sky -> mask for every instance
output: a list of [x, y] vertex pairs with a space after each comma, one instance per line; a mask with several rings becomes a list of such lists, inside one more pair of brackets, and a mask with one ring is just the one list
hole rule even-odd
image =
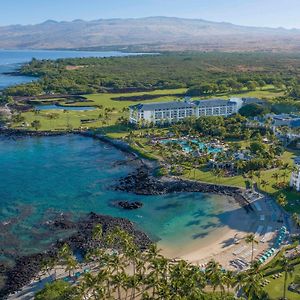
[[134, 18], [152, 16], [168, 16], [188, 18], [206, 19], [212, 21], [228, 22], [240, 25], [294, 28], [300, 28], [300, 0], [0, 0], [0, 26], [4, 25], [19, 24], [33, 24], [40, 23], [48, 19], [60, 21], [70, 21], [76, 19], [91, 20], [113, 18]]

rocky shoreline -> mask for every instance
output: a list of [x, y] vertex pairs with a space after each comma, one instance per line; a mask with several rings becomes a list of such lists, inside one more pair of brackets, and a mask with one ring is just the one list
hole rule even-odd
[[248, 200], [243, 195], [243, 190], [237, 187], [226, 186], [206, 183], [178, 178], [168, 177], [156, 178], [158, 177], [153, 176], [153, 170], [148, 165], [141, 165], [136, 171], [121, 179], [115, 187], [116, 190], [132, 193], [139, 195], [159, 195], [171, 193], [190, 192], [196, 192], [209, 193], [233, 197], [238, 204], [248, 212], [253, 211], [253, 208]]
[[92, 237], [93, 228], [98, 224], [101, 224], [103, 229], [103, 234], [105, 235], [111, 230], [118, 227], [124, 230], [133, 236], [136, 244], [143, 250], [147, 248], [152, 242], [148, 236], [144, 232], [137, 230], [132, 222], [123, 218], [117, 218], [109, 216], [96, 214], [92, 212], [77, 222], [70, 224], [70, 220], [65, 223], [63, 220], [55, 220], [51, 225], [63, 229], [73, 227], [77, 232], [66, 239], [57, 241], [49, 250], [42, 253], [35, 254], [28, 256], [24, 256], [17, 259], [14, 267], [3, 269], [2, 273], [6, 278], [6, 283], [4, 287], [0, 292], [0, 297], [1, 299], [18, 290], [24, 286], [30, 283], [31, 280], [36, 277], [42, 267], [43, 262], [45, 259], [57, 256], [58, 251], [64, 243], [68, 244], [74, 252], [78, 252], [83, 255], [90, 250], [96, 247], [105, 247], [101, 241], [95, 241]]
[[5, 137], [17, 138], [18, 137], [28, 137], [26, 136], [33, 137], [53, 136], [60, 136], [70, 134], [79, 134], [82, 132], [80, 131], [71, 130], [69, 131], [38, 131], [26, 130], [12, 129], [0, 128], [0, 135], [4, 136]]
[[[79, 134], [98, 139], [108, 144], [129, 155], [131, 158], [130, 162], [136, 166], [136, 170], [116, 183], [112, 188], [119, 191], [141, 195], [160, 195], [169, 193], [194, 192], [210, 193], [229, 196], [233, 197], [247, 212], [253, 211], [252, 206], [243, 195], [243, 190], [236, 187], [216, 185], [172, 177], [166, 177], [158, 178], [153, 175], [159, 164], [155, 161], [150, 161], [140, 158], [127, 143], [117, 140], [113, 140], [102, 135], [96, 135], [90, 132], [83, 131], [57, 132], [50, 131], [38, 132], [21, 130], [1, 129], [0, 134], [14, 138], [25, 136], [55, 136], [69, 134]], [[92, 238], [92, 230], [95, 225], [100, 223], [103, 227], [104, 234], [110, 229], [118, 226], [125, 230], [134, 236], [136, 243], [143, 249], [147, 247], [151, 242], [150, 238], [144, 233], [136, 229], [133, 223], [126, 219], [117, 218], [90, 213], [86, 218], [75, 223], [56, 221], [51, 225], [67, 230], [71, 228], [78, 231], [63, 241], [59, 241], [46, 252], [18, 258], [15, 265], [12, 269], [5, 269], [1, 272], [7, 277], [6, 285], [0, 292], [0, 298], [4, 297], [26, 285], [37, 275], [40, 270], [42, 265], [42, 261], [46, 258], [55, 256], [63, 243], [68, 243], [73, 250], [81, 252], [83, 254], [90, 249], [95, 247], [104, 246], [99, 243], [95, 244]]]

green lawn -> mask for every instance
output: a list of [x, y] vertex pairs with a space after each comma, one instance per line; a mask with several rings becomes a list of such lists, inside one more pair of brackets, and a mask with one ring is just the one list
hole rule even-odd
[[[122, 116], [126, 118], [128, 117], [128, 113], [121, 111], [129, 106], [141, 102], [139, 101], [121, 101], [113, 100], [113, 98], [122, 97], [129, 97], [140, 96], [145, 94], [150, 95], [166, 95], [155, 99], [142, 101], [145, 103], [166, 101], [170, 101], [174, 100], [175, 96], [170, 96], [173, 94], [184, 94], [187, 89], [181, 88], [182, 89], [159, 90], [143, 92], [127, 93], [106, 93], [85, 95], [86, 98], [93, 102], [80, 102], [73, 104], [67, 104], [65, 105], [80, 106], [103, 106], [103, 109], [108, 108], [114, 108], [115, 110], [110, 114], [110, 118], [105, 126], [113, 126], [118, 118], [118, 117]], [[70, 111], [64, 112], [59, 110], [41, 111], [38, 115], [33, 112], [26, 112], [22, 114], [25, 118], [26, 123], [30, 124], [34, 120], [39, 120], [41, 123], [41, 128], [38, 130], [63, 130], [68, 128], [72, 128], [76, 129], [82, 127], [87, 128], [98, 128], [104, 126], [100, 120], [96, 120], [93, 122], [85, 124], [81, 124], [80, 119], [98, 119], [99, 114], [104, 112], [99, 108], [93, 111]], [[207, 98], [220, 97], [227, 98], [231, 96], [234, 97], [252, 97], [273, 98], [277, 96], [282, 95], [282, 91], [278, 91], [272, 86], [267, 86], [262, 89], [258, 89], [254, 91], [249, 92], [246, 90], [234, 95], [224, 94], [202, 97], [200, 98]], [[58, 118], [50, 119], [50, 114], [56, 113]], [[44, 99], [41, 101], [58, 101], [58, 99], [53, 99]], [[21, 124], [14, 124], [14, 127], [20, 127]], [[61, 98], [59, 100], [63, 105], [64, 103]], [[199, 97], [195, 97], [194, 99], [199, 99]], [[29, 129], [33, 129], [30, 126]]]
[[278, 89], [277, 89], [272, 85], [268, 85], [260, 89], [258, 88], [254, 91], [242, 91], [241, 93], [230, 95], [233, 97], [255, 97], [260, 98], [271, 99], [275, 97], [279, 97], [284, 95], [284, 90]]
[[[98, 108], [92, 111], [70, 111], [54, 110], [40, 111], [38, 115], [34, 111], [22, 113], [25, 118], [25, 122], [29, 124], [34, 120], [39, 120], [41, 123], [41, 128], [38, 130], [64, 130], [68, 128], [77, 129], [81, 127], [86, 128], [98, 128], [104, 126], [99, 118], [99, 114], [103, 114], [105, 108], [114, 108], [115, 110], [109, 114], [110, 118], [105, 126], [110, 127], [116, 124], [117, 119], [121, 116], [128, 118], [128, 113], [122, 111], [122, 109], [134, 104], [139, 103], [139, 101], [120, 101], [112, 100], [112, 98], [121, 97], [139, 96], [145, 94], [157, 95], [158, 94], [164, 95], [185, 93], [186, 89], [175, 89], [173, 90], [157, 90], [148, 92], [113, 94], [109, 93], [85, 95], [88, 100], [92, 100], [94, 102], [79, 102], [75, 104], [68, 104], [74, 106], [94, 106], [96, 107], [102, 105], [103, 109]], [[146, 103], [165, 101], [170, 101], [174, 100], [174, 96], [164, 96], [151, 100], [142, 101]], [[82, 119], [96, 119], [94, 122], [83, 124], [79, 121]], [[50, 118], [52, 113], [56, 113], [56, 118], [52, 119]], [[20, 127], [21, 124], [16, 123], [13, 127]], [[57, 99], [46, 99], [52, 101], [50, 100], [57, 102]], [[30, 126], [29, 129], [33, 129]]]
[[[272, 276], [264, 277], [270, 281], [270, 283], [265, 288], [269, 295], [272, 300], [278, 299], [282, 297], [283, 293], [284, 275], [277, 279], [273, 279]], [[300, 264], [299, 264], [295, 266], [295, 268], [294, 272], [292, 276], [288, 276], [287, 283], [287, 287], [294, 280], [295, 276], [300, 274]], [[288, 291], [287, 290], [286, 297], [290, 300], [298, 300], [300, 299], [300, 295], [299, 294]]]

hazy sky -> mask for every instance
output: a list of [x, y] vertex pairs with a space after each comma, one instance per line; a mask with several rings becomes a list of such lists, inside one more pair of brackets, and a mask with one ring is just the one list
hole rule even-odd
[[242, 25], [259, 26], [295, 28], [300, 28], [300, 0], [0, 0], [0, 25], [19, 24], [33, 24], [42, 22], [48, 19], [61, 20], [69, 21], [75, 19], [93, 20], [103, 18], [123, 18], [153, 16], [171, 16], [191, 18], [200, 18], [215, 21], [224, 21]]

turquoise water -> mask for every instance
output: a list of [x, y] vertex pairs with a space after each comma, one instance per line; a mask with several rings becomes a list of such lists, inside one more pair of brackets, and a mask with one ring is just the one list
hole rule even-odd
[[[191, 140], [191, 143], [197, 145], [199, 150], [203, 150], [206, 148], [208, 153], [217, 153], [222, 152], [222, 148], [215, 148], [208, 145], [204, 143], [197, 140]], [[192, 151], [192, 149], [189, 144], [188, 141], [184, 140], [178, 140], [170, 139], [168, 140], [162, 140], [161, 142], [164, 144], [171, 143], [175, 143], [180, 145], [184, 151], [188, 153]]]
[[[156, 196], [140, 196], [122, 192], [112, 191], [111, 186], [116, 180], [132, 171], [133, 167], [127, 163], [125, 154], [95, 139], [74, 135], [53, 137], [27, 137], [14, 139], [0, 138], [0, 201], [1, 205], [0, 220], [0, 246], [7, 251], [22, 254], [26, 254], [45, 249], [56, 238], [44, 228], [41, 224], [52, 218], [54, 214], [66, 213], [75, 218], [92, 211], [96, 213], [128, 218], [157, 240], [161, 239], [165, 245], [181, 247], [188, 242], [204, 237], [217, 228], [222, 227], [226, 222], [226, 217], [223, 213], [222, 198], [199, 193], [185, 193]], [[138, 200], [143, 202], [144, 206], [139, 210], [127, 211], [112, 206], [111, 202], [117, 200]]]
[[40, 110], [59, 110], [76, 111], [86, 111], [95, 110], [95, 107], [89, 106], [61, 106], [53, 104], [54, 105], [34, 105], [35, 109]]
[[71, 51], [29, 50], [0, 50], [0, 90], [12, 85], [24, 83], [33, 81], [35, 78], [27, 76], [21, 76], [7, 75], [2, 73], [12, 72], [16, 71], [23, 64], [30, 61], [32, 58], [41, 59], [54, 59], [65, 58], [88, 57], [107, 57], [118, 56], [139, 55], [134, 53], [124, 53], [116, 51], [97, 52], [91, 51]]

